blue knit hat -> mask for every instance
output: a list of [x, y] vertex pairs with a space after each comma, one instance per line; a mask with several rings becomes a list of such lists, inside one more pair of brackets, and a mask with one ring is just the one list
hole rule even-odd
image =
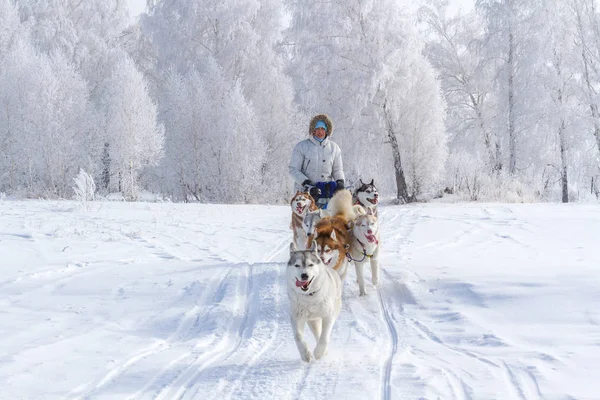
[[319, 120], [315, 125], [315, 128], [313, 129], [322, 128], [326, 130], [327, 130], [327, 126], [325, 122], [323, 120]]

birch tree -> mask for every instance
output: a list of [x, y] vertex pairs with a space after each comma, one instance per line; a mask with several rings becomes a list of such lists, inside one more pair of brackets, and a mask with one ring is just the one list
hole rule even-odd
[[139, 176], [143, 169], [157, 164], [163, 154], [164, 134], [164, 127], [157, 122], [157, 107], [149, 96], [146, 83], [142, 75], [129, 58], [123, 58], [115, 67], [109, 78], [105, 81], [103, 111], [103, 132], [105, 141], [108, 145], [109, 162], [109, 191], [115, 191], [122, 192], [127, 199], [136, 200], [139, 193]]
[[524, 3], [513, 0], [476, 0], [476, 10], [483, 16], [485, 23], [484, 45], [486, 61], [493, 70], [495, 78], [495, 94], [498, 100], [498, 117], [493, 128], [504, 133], [508, 156], [508, 173], [512, 176], [516, 174], [519, 155], [518, 142], [522, 133], [529, 128], [532, 120], [528, 115], [526, 110], [530, 100], [528, 95], [537, 91], [530, 89], [533, 76], [528, 66], [533, 65], [537, 55], [535, 50], [539, 48], [536, 42], [537, 38], [534, 33], [538, 30], [535, 23], [537, 2]]
[[[591, 0], [572, 0], [570, 3], [572, 12], [575, 18], [576, 24], [576, 30], [575, 41], [576, 45], [579, 50], [581, 71], [583, 79], [582, 92], [589, 110], [590, 121], [592, 126], [591, 132], [594, 138], [598, 151], [598, 159], [600, 160], [600, 99], [598, 92], [598, 87], [600, 84], [600, 23], [595, 1]], [[600, 172], [600, 161], [598, 167]]]
[[446, 126], [455, 145], [468, 150], [478, 160], [480, 151], [484, 156], [483, 163], [488, 174], [497, 175], [503, 170], [503, 161], [501, 143], [496, 130], [492, 127], [491, 116], [495, 111], [490, 100], [492, 89], [490, 83], [493, 77], [487, 72], [485, 59], [480, 55], [483, 29], [477, 16], [474, 12], [463, 15], [448, 16], [448, 1], [430, 1], [430, 5], [419, 10], [419, 16], [426, 23], [430, 36], [426, 50], [426, 55], [438, 72], [440, 77], [449, 112]]

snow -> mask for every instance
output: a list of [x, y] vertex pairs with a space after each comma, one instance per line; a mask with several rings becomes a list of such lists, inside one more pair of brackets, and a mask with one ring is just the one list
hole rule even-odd
[[334, 327], [328, 355], [308, 365], [301, 361], [290, 330], [284, 273], [288, 255], [290, 210], [284, 206], [220, 205], [101, 202], [0, 201], [0, 363], [1, 399], [293, 399], [300, 398], [323, 399], [596, 399], [600, 388], [600, 298], [599, 205], [519, 204], [427, 204], [381, 207], [382, 271], [378, 290], [370, 284], [370, 270], [366, 267], [367, 297], [359, 297], [353, 267], [345, 283], [342, 312]]

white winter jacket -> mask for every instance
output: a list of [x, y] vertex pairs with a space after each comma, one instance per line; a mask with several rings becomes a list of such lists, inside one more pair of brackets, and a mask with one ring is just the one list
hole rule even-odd
[[315, 183], [335, 181], [341, 179], [345, 179], [340, 148], [337, 144], [333, 142], [327, 137], [320, 143], [312, 136], [300, 142], [293, 148], [291, 159], [289, 166], [289, 173], [295, 183], [294, 187], [296, 191], [303, 189], [302, 184], [307, 178]]

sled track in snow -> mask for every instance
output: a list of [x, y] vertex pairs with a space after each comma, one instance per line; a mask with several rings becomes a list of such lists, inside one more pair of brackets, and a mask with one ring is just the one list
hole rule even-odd
[[[391, 373], [393, 365], [393, 361], [398, 349], [398, 332], [395, 325], [393, 316], [384, 296], [384, 282], [391, 281], [387, 272], [380, 266], [380, 285], [377, 289], [377, 292], [380, 311], [387, 326], [391, 344], [386, 359], [383, 363], [380, 388], [382, 400], [392, 400]], [[392, 231], [390, 236], [398, 238], [402, 244], [406, 244], [413, 230], [419, 219], [419, 209], [407, 208], [406, 212], [401, 214], [400, 218], [395, 217], [388, 221], [382, 221], [388, 225], [399, 222], [401, 228], [396, 231]], [[385, 245], [386, 236], [382, 236], [382, 241]], [[400, 312], [403, 310], [401, 303], [398, 308]]]
[[[247, 276], [245, 288], [239, 302], [243, 302], [243, 316], [234, 339], [230, 329], [214, 343], [210, 344], [209, 350], [202, 354], [157, 393], [155, 399], [169, 400], [173, 399], [192, 398], [196, 395], [195, 390], [196, 384], [210, 367], [229, 358], [239, 350], [247, 336], [246, 332], [249, 328], [250, 320], [256, 319], [252, 315], [258, 313], [259, 301], [253, 301], [251, 297], [258, 297], [258, 293], [254, 289], [255, 271], [261, 266], [278, 263], [273, 261], [280, 252], [286, 249], [291, 239], [288, 234], [277, 243], [266, 257], [266, 262], [255, 263], [244, 266], [247, 272], [241, 276]], [[274, 335], [259, 354], [253, 356], [249, 363], [255, 362], [272, 344], [277, 339]], [[223, 280], [218, 291], [222, 297], [226, 280]], [[238, 389], [238, 385], [234, 385], [225, 396], [230, 395]], [[247, 366], [245, 370], [241, 371], [241, 378], [247, 374], [251, 366]], [[175, 360], [171, 364], [177, 363], [181, 359], [185, 359], [188, 355]], [[231, 346], [227, 346], [231, 341], [236, 342]], [[164, 375], [164, 369], [159, 376]], [[229, 328], [233, 327], [230, 322]], [[158, 380], [158, 376], [154, 381]]]
[[[194, 305], [184, 313], [175, 331], [164, 340], [157, 341], [156, 343], [141, 350], [130, 356], [125, 360], [109, 370], [96, 384], [87, 384], [87, 387], [74, 389], [68, 396], [78, 398], [90, 398], [98, 391], [110, 384], [118, 380], [120, 376], [124, 375], [130, 368], [146, 358], [159, 353], [169, 348], [176, 339], [179, 338], [192, 328], [196, 323], [207, 311], [199, 310], [198, 306]], [[220, 284], [215, 292], [206, 291], [201, 300], [202, 305], [212, 294], [214, 304], [224, 289], [224, 284], [231, 272], [231, 268], [217, 276]], [[151, 386], [162, 372], [146, 385], [144, 389], [136, 393], [132, 398], [135, 398], [144, 392], [145, 389]]]
[[391, 348], [389, 351], [388, 356], [384, 363], [384, 373], [382, 374], [381, 393], [381, 398], [385, 400], [389, 400], [392, 398], [391, 393], [391, 384], [390, 386], [392, 363], [397, 351], [398, 343], [398, 335], [395, 327], [387, 307], [385, 304], [382, 293], [382, 287], [377, 289], [378, 298], [383, 316], [386, 322], [391, 339]]
[[[228, 344], [231, 340], [232, 329], [228, 329], [222, 338], [218, 339], [218, 343], [212, 344], [210, 350], [201, 355], [195, 360], [180, 374], [169, 384], [160, 391], [156, 398], [167, 400], [184, 398], [190, 390], [194, 388], [194, 384], [208, 367], [218, 361], [226, 359], [238, 349], [242, 341], [243, 333], [246, 328], [251, 305], [252, 303], [247, 300], [253, 289], [253, 268], [250, 264], [247, 268], [248, 278], [243, 292], [245, 296], [238, 296], [245, 302], [244, 313], [238, 329], [235, 333], [235, 342], [231, 349], [227, 350]], [[224, 288], [221, 288], [217, 293], [223, 292]], [[228, 328], [233, 326], [231, 321]], [[223, 287], [224, 281], [221, 284]], [[239, 281], [235, 283], [239, 284]]]
[[[226, 390], [219, 391], [210, 398], [215, 399], [235, 399], [234, 395], [242, 386], [245, 378], [249, 372], [256, 364], [258, 360], [260, 360], [264, 353], [271, 349], [276, 340], [280, 330], [280, 325], [276, 322], [274, 329], [270, 331], [269, 336], [258, 351], [255, 353], [250, 355], [248, 361], [243, 363], [244, 367], [237, 375], [235, 380], [231, 382], [231, 387]], [[261, 263], [260, 266], [268, 266], [275, 265], [277, 272], [274, 273], [276, 282], [276, 295], [273, 297], [274, 301], [278, 301], [281, 294], [281, 286], [279, 283], [280, 269], [277, 264], [268, 262], [269, 263]], [[251, 296], [256, 298], [248, 301], [260, 308], [260, 303], [261, 303], [258, 291], [252, 291]], [[225, 361], [237, 351], [241, 345], [241, 342], [222, 360]], [[242, 336], [246, 339], [252, 338], [246, 333]], [[258, 267], [260, 264], [254, 264], [254, 267]]]

